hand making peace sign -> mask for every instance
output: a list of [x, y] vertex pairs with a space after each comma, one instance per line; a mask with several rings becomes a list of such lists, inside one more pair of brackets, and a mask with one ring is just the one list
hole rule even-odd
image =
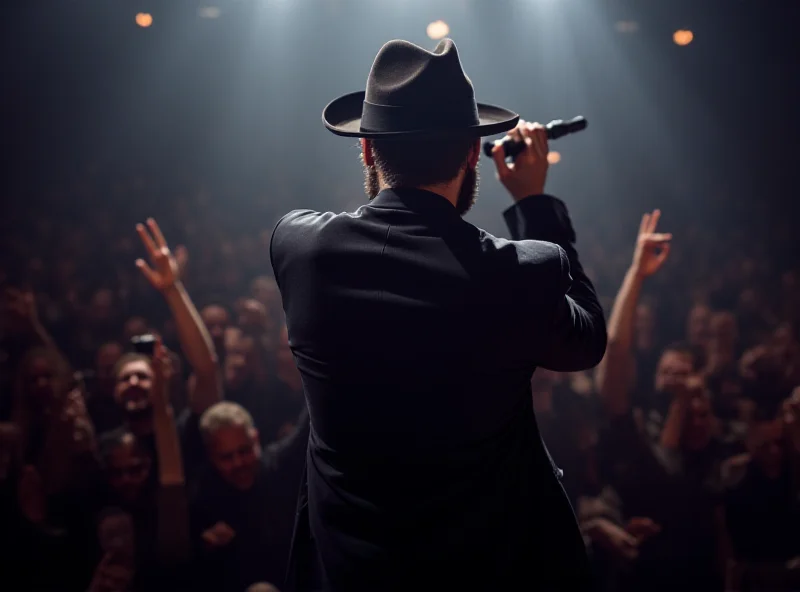
[[147, 227], [142, 224], [137, 224], [136, 229], [148, 253], [150, 265], [142, 259], [136, 260], [136, 265], [152, 285], [160, 291], [164, 292], [176, 285], [180, 280], [180, 267], [175, 257], [172, 253], [158, 225], [154, 219], [150, 218], [147, 222]]
[[649, 277], [660, 269], [668, 257], [672, 235], [668, 233], [657, 233], [656, 229], [661, 214], [660, 210], [655, 210], [650, 214], [645, 214], [642, 219], [634, 255], [633, 267], [637, 274], [643, 277]]

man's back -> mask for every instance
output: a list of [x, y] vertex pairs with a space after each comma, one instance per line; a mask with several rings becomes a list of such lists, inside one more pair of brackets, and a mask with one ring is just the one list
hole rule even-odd
[[[566, 344], [556, 321], [563, 322], [570, 263], [564, 250], [550, 243], [496, 239], [463, 221], [445, 198], [419, 190], [384, 191], [368, 206], [344, 215], [292, 212], [276, 227], [272, 248], [273, 265], [283, 295], [292, 347], [303, 379], [313, 426], [308, 454], [308, 533], [314, 542], [311, 549], [332, 589], [388, 589], [426, 577], [428, 582], [453, 583], [466, 573], [471, 581], [494, 585], [524, 574], [530, 582], [561, 581], [583, 571], [578, 564], [571, 574], [559, 573], [559, 565], [585, 561], [574, 521], [537, 431], [530, 401], [530, 376], [539, 363], [564, 371], [599, 362], [605, 343], [605, 330], [592, 288], [579, 269], [578, 281], [594, 309], [582, 321], [592, 323], [568, 358], [560, 355]], [[553, 226], [552, 205], [544, 202], [527, 206], [546, 213], [541, 222]], [[540, 560], [549, 563], [553, 572], [530, 577]], [[568, 229], [552, 229], [552, 239], [570, 242]], [[565, 311], [574, 324], [575, 309]]]

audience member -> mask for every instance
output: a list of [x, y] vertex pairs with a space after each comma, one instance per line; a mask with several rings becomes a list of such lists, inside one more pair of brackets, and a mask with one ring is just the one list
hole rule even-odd
[[[271, 218], [242, 224], [206, 188], [186, 187], [171, 197], [153, 179], [117, 177], [109, 186], [90, 190], [113, 196], [113, 207], [74, 201], [89, 226], [63, 223], [53, 207], [21, 207], [2, 223], [0, 273], [4, 288], [0, 311], [0, 494], [0, 552], [6, 560], [5, 582], [26, 582], [23, 589], [92, 592], [181, 590], [273, 592], [282, 587], [310, 428], [304, 397], [268, 256], [270, 230], [285, 205], [271, 204]], [[594, 374], [561, 375], [540, 370], [532, 376], [531, 389], [540, 433], [559, 467], [594, 563], [599, 590], [700, 590], [779, 591], [797, 589], [800, 570], [800, 431], [800, 273], [791, 248], [778, 244], [773, 263], [738, 239], [737, 231], [720, 227], [713, 238], [689, 219], [675, 236], [658, 231], [660, 211], [643, 216], [632, 259], [616, 219], [599, 219], [581, 234], [588, 243], [586, 266], [610, 308], [608, 354]], [[132, 229], [146, 211], [156, 212], [169, 234], [184, 243], [171, 249], [154, 219], [135, 226], [145, 254], [138, 260]], [[134, 351], [131, 339], [145, 336], [154, 351]], [[102, 182], [95, 176], [75, 187]]]

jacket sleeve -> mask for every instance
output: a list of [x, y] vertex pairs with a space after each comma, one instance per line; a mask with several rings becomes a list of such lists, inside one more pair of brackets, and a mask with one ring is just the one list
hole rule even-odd
[[594, 288], [581, 266], [575, 246], [576, 237], [566, 206], [562, 201], [547, 195], [526, 197], [503, 213], [513, 239], [546, 241], [558, 245], [561, 262], [558, 286], [558, 298], [553, 316], [552, 331], [543, 344], [537, 365], [554, 371], [565, 372], [579, 371], [596, 366], [602, 359], [605, 352], [607, 339], [605, 319]]
[[294, 210], [281, 218], [273, 229], [270, 241], [270, 262], [273, 269], [275, 279], [280, 289], [284, 269], [289, 263], [293, 255], [297, 254], [305, 229], [319, 214], [310, 210]]

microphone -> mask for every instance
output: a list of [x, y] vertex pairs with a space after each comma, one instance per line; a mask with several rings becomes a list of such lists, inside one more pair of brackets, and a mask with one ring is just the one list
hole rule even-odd
[[[575, 133], [586, 129], [588, 122], [583, 116], [578, 116], [568, 121], [558, 120], [551, 121], [545, 127], [548, 140], [554, 140], [569, 134]], [[504, 152], [506, 158], [514, 158], [525, 149], [525, 143], [516, 141], [511, 138], [507, 137], [501, 140]], [[485, 142], [483, 146], [485, 155], [491, 158], [493, 149], [497, 142]]]

